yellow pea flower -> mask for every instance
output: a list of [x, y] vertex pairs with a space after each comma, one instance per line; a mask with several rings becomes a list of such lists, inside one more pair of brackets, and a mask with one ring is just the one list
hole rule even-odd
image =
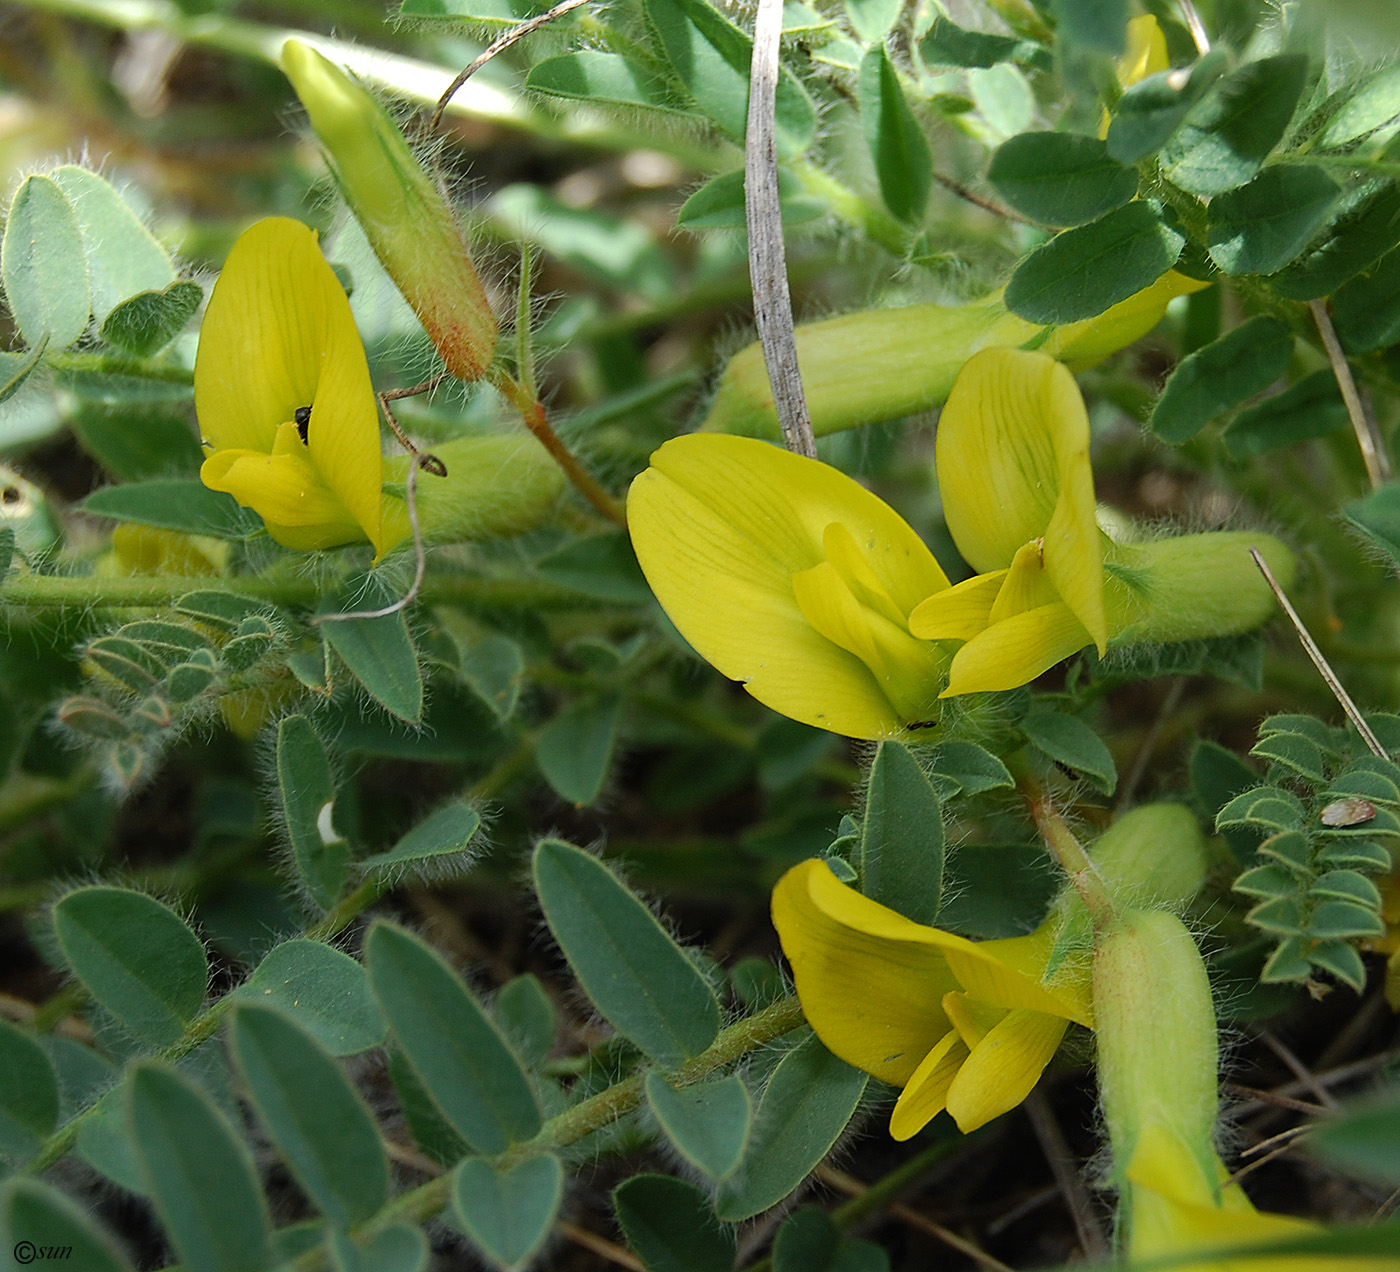
[[947, 695], [1013, 687], [1025, 683], [1090, 642], [1104, 653], [1108, 635], [1104, 595], [1103, 534], [1098, 527], [1089, 453], [1089, 422], [1071, 373], [1047, 355], [999, 348], [974, 355], [961, 372], [939, 421], [936, 460], [946, 520], [958, 549], [979, 574], [924, 601], [910, 615], [910, 630], [924, 639], [966, 641], [953, 660]]
[[790, 718], [853, 737], [876, 739], [899, 736], [931, 719], [947, 669], [947, 652], [908, 633], [907, 615], [922, 598], [948, 586], [945, 574], [919, 537], [891, 508], [848, 476], [829, 466], [758, 440], [717, 434], [694, 434], [671, 440], [657, 450], [628, 493], [628, 525], [638, 560], [663, 610], [700, 655], [760, 701]]
[[272, 538], [289, 549], [319, 549], [367, 539], [382, 555], [382, 468], [377, 411], [364, 351], [344, 290], [318, 248], [315, 231], [297, 221], [274, 216], [254, 224], [235, 242], [209, 300], [197, 352], [194, 392], [201, 434], [209, 453], [200, 472], [205, 486], [228, 493], [263, 517]]
[[1046, 354], [989, 348], [970, 359], [956, 381], [938, 425], [936, 460], [947, 526], [963, 557], [980, 573], [923, 601], [910, 613], [910, 632], [927, 640], [961, 640], [943, 696], [1015, 688], [1091, 643], [1102, 656], [1110, 644], [1140, 641], [1177, 642], [1242, 632], [1265, 620], [1273, 611], [1273, 598], [1247, 553], [1257, 545], [1285, 588], [1295, 565], [1290, 550], [1270, 535], [1220, 531], [1133, 544], [1115, 543], [1098, 527], [1089, 452], [1089, 423], [1083, 402], [1069, 370]]
[[1052, 979], [1046, 975], [1060, 920], [1057, 916], [1028, 936], [978, 942], [913, 922], [838, 881], [825, 862], [813, 859], [795, 866], [780, 879], [772, 898], [772, 914], [808, 1022], [832, 1053], [884, 1082], [904, 1088], [892, 1114], [890, 1132], [895, 1139], [909, 1139], [946, 1107], [963, 1132], [971, 1131], [1019, 1104], [1031, 1092], [1071, 1022], [1093, 1027], [1088, 964], [1067, 959]]

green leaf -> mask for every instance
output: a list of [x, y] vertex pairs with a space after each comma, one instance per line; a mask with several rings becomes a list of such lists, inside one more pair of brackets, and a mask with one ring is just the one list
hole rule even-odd
[[338, 1056], [357, 1054], [383, 1043], [386, 1027], [371, 995], [365, 970], [356, 960], [327, 944], [296, 937], [275, 947], [263, 958], [247, 981], [232, 992], [241, 999], [277, 1006], [300, 1023], [323, 1048]]
[[[417, 653], [408, 630], [405, 614], [401, 611], [376, 618], [323, 622], [319, 626], [327, 643], [369, 695], [394, 717], [415, 724], [421, 719], [423, 706], [423, 679]], [[343, 594], [338, 605], [324, 607], [348, 612], [377, 605], [377, 601], [353, 601]], [[368, 595], [377, 595], [373, 588]]]
[[29, 347], [45, 344], [54, 353], [76, 342], [87, 326], [91, 305], [88, 276], [77, 218], [68, 197], [50, 177], [35, 174], [24, 178], [13, 198], [0, 247], [0, 278], [15, 326]]
[[1052, 760], [1078, 773], [1104, 794], [1111, 794], [1117, 783], [1116, 767], [1112, 755], [1098, 734], [1080, 718], [1052, 711], [1034, 710], [1021, 723], [1027, 737], [1035, 747]]
[[813, 1034], [788, 1052], [773, 1072], [756, 1112], [748, 1149], [738, 1171], [719, 1186], [716, 1209], [720, 1219], [736, 1223], [760, 1213], [789, 1195], [827, 1154], [852, 1117], [868, 1082], [867, 1076], [832, 1055]]
[[627, 603], [649, 601], [653, 595], [638, 564], [628, 536], [624, 533], [604, 533], [577, 538], [541, 559], [537, 567], [542, 577], [561, 586], [570, 588], [599, 600]]
[[1188, 71], [1183, 68], [1156, 73], [1131, 86], [1119, 100], [1106, 138], [1109, 154], [1119, 162], [1132, 166], [1162, 148], [1171, 138], [1193, 107], [1228, 66], [1229, 58], [1223, 51], [1215, 50], [1199, 60]]
[[694, 1186], [674, 1177], [655, 1174], [640, 1174], [626, 1180], [613, 1191], [613, 1202], [618, 1221], [629, 1246], [640, 1256], [649, 1272], [732, 1272], [736, 1253], [736, 1230], [718, 1223], [708, 1197]]
[[1257, 786], [1234, 797], [1220, 809], [1216, 816], [1217, 828], [1241, 825], [1254, 825], [1273, 831], [1303, 829], [1306, 819], [1302, 804], [1293, 793], [1272, 786]]
[[619, 54], [586, 50], [542, 60], [529, 69], [525, 82], [526, 89], [555, 97], [661, 111], [682, 115], [687, 113], [663, 81], [642, 65]]
[[1191, 110], [1184, 123], [1163, 149], [1161, 161], [1165, 173], [1177, 186], [1199, 196], [1218, 195], [1251, 179], [1284, 135], [1307, 78], [1308, 59], [1302, 54], [1284, 54], [1247, 63], [1218, 82], [1211, 93]]
[[1324, 777], [1324, 763], [1321, 751], [1310, 739], [1298, 734], [1277, 734], [1262, 739], [1251, 749], [1250, 754], [1277, 763], [1297, 774], [1321, 782]]
[[452, 1204], [455, 1215], [468, 1236], [497, 1267], [510, 1270], [525, 1266], [549, 1235], [563, 1192], [563, 1167], [557, 1157], [547, 1154], [524, 1160], [508, 1170], [500, 1170], [478, 1158], [468, 1158], [458, 1166], [452, 1180]]
[[50, 337], [45, 334], [34, 347], [24, 354], [0, 354], [0, 403], [4, 403], [22, 388], [34, 371], [38, 368], [51, 341]]
[[165, 402], [102, 402], [79, 398], [69, 421], [83, 448], [111, 477], [123, 483], [177, 475], [194, 476], [202, 463], [201, 449], [186, 404]]
[[[742, 144], [746, 131], [749, 68], [753, 49], [750, 38], [703, 0], [644, 0], [644, 14], [673, 70], [701, 111], [732, 139]], [[817, 118], [811, 102], [801, 85], [785, 67], [780, 68], [776, 109], [776, 134], [778, 153], [784, 157], [803, 153], [813, 142]]]
[[[744, 173], [740, 170], [714, 177], [688, 198], [677, 214], [677, 224], [688, 229], [746, 229], [746, 212], [744, 198]], [[806, 194], [804, 185], [787, 169], [779, 166], [778, 175], [781, 219], [784, 224], [796, 224], [812, 220], [825, 214], [828, 208], [822, 201]]]
[[1332, 117], [1318, 141], [1318, 146], [1324, 149], [1344, 146], [1393, 121], [1400, 112], [1400, 66], [1391, 65], [1383, 67], [1349, 87], [1355, 90]]
[[0, 1072], [5, 1075], [0, 1087], [0, 1152], [18, 1166], [35, 1155], [55, 1127], [59, 1114], [59, 1091], [57, 1075], [42, 1047], [28, 1035], [7, 1021], [0, 1020]]
[[437, 877], [445, 869], [458, 874], [472, 864], [471, 841], [480, 827], [480, 814], [470, 805], [455, 801], [437, 810], [402, 837], [391, 850], [360, 860], [357, 864], [361, 871], [394, 877], [406, 871], [419, 875]]
[[335, 784], [329, 760], [313, 725], [304, 715], [295, 714], [284, 717], [277, 728], [276, 767], [280, 810], [292, 856], [301, 883], [314, 902], [323, 909], [329, 908], [349, 877], [349, 846], [333, 824]]
[[1345, 349], [1352, 354], [1362, 354], [1400, 341], [1400, 248], [1382, 256], [1369, 274], [1354, 278], [1344, 284], [1331, 299], [1331, 311], [1337, 334]]
[[1222, 433], [1225, 448], [1234, 459], [1245, 460], [1280, 447], [1324, 436], [1347, 426], [1349, 418], [1331, 369], [1322, 369], [1313, 373], [1283, 391], [1239, 412]]
[[992, 155], [986, 177], [1005, 201], [1022, 214], [1049, 225], [1075, 226], [1090, 222], [1131, 200], [1138, 190], [1138, 173], [1113, 161], [1103, 140], [1080, 134], [1039, 131], [1019, 134], [1003, 143]]
[[240, 507], [229, 494], [208, 489], [197, 480], [168, 479], [145, 481], [101, 488], [88, 496], [80, 508], [89, 515], [139, 523], [191, 534], [231, 540], [246, 540], [265, 531], [263, 523], [256, 513]]
[[423, 1229], [411, 1223], [397, 1221], [378, 1231], [364, 1241], [360, 1249], [360, 1259], [365, 1272], [422, 1272], [427, 1267], [431, 1251]]
[[399, 17], [406, 19], [438, 19], [459, 21], [470, 26], [479, 26], [486, 29], [515, 26], [527, 19], [540, 15], [550, 7], [549, 0], [402, 0], [399, 9]]
[[512, 716], [518, 702], [525, 671], [525, 658], [519, 644], [508, 637], [495, 633], [488, 633], [477, 638], [457, 640], [462, 677], [475, 694], [489, 707], [497, 719], [503, 722]]
[[857, 81], [857, 100], [866, 142], [873, 162], [884, 204], [896, 218], [915, 223], [921, 221], [927, 208], [932, 179], [932, 152], [927, 136], [911, 112], [897, 74], [882, 43], [869, 49], [862, 61]]
[[64, 1250], [62, 1256], [52, 1256], [43, 1262], [62, 1260], [64, 1264], [81, 1272], [130, 1272], [130, 1265], [112, 1237], [97, 1225], [87, 1213], [59, 1191], [35, 1179], [16, 1177], [7, 1181], [0, 1193], [0, 1247], [8, 1255], [12, 1252], [15, 1266], [30, 1262], [21, 1256], [21, 1244]]
[[1400, 236], [1400, 185], [1388, 180], [1383, 183], [1368, 183], [1344, 195], [1339, 209], [1324, 233], [1306, 252], [1270, 281], [1276, 294], [1295, 300], [1311, 300], [1331, 294], [1390, 250]]
[[537, 893], [548, 925], [583, 988], [604, 1017], [622, 1034], [665, 1069], [674, 1069], [712, 1044], [719, 1030], [719, 1007], [708, 981], [645, 906], [600, 861], [570, 844], [547, 838], [536, 847], [533, 867]]
[[932, 769], [934, 777], [954, 781], [963, 796], [972, 796], [988, 790], [1015, 787], [1014, 779], [1000, 758], [978, 744], [960, 741], [951, 741], [940, 744], [933, 753]]
[[146, 1188], [130, 1132], [126, 1106], [126, 1089], [120, 1085], [107, 1091], [85, 1115], [79, 1125], [76, 1149], [81, 1159], [109, 1180], [135, 1195], [145, 1196]]
[[54, 931], [66, 962], [82, 985], [135, 1036], [158, 1045], [174, 1043], [203, 1004], [208, 978], [206, 955], [199, 938], [171, 909], [147, 895], [119, 888], [95, 886], [77, 889], [62, 897], [52, 910]]
[[881, 42], [898, 20], [902, 6], [901, 0], [844, 0], [844, 7], [852, 28], [859, 39], [869, 45]]
[[609, 695], [598, 699], [584, 699], [561, 712], [542, 729], [536, 742], [536, 760], [549, 785], [564, 799], [578, 807], [590, 806], [601, 794], [611, 763], [622, 714], [623, 701], [620, 695]]
[[511, 978], [501, 989], [491, 1003], [491, 1013], [497, 1025], [509, 1041], [522, 1062], [528, 1067], [534, 1067], [543, 1062], [554, 1045], [557, 1029], [557, 1017], [551, 998], [539, 980], [533, 974], [525, 973]]
[[537, 1097], [513, 1053], [474, 995], [438, 955], [413, 935], [382, 921], [372, 926], [364, 947], [372, 990], [417, 1077], [452, 1127], [476, 1151], [494, 1155], [537, 1134], [542, 1120]]
[[1227, 274], [1273, 274], [1298, 256], [1325, 223], [1341, 195], [1341, 187], [1319, 167], [1297, 164], [1276, 164], [1265, 169], [1246, 184], [1212, 199], [1207, 210], [1207, 242], [1211, 259]]
[[1311, 964], [1343, 982], [1359, 994], [1365, 989], [1367, 974], [1365, 965], [1355, 947], [1344, 939], [1312, 943], [1307, 955]]
[[416, 1145], [430, 1158], [441, 1166], [449, 1167], [471, 1153], [471, 1148], [451, 1127], [441, 1114], [400, 1048], [391, 1041], [386, 1050], [386, 1067], [403, 1117]]
[[1151, 205], [1139, 199], [1087, 225], [1065, 231], [1030, 254], [1016, 269], [1004, 293], [1008, 309], [1031, 322], [1068, 323], [1091, 318], [1150, 285], [1176, 262], [1185, 239], [1161, 222]]
[[188, 1079], [156, 1063], [140, 1063], [131, 1070], [128, 1089], [130, 1129], [149, 1194], [180, 1260], [193, 1272], [262, 1272], [268, 1260], [269, 1218], [251, 1153], [207, 1093]]
[[170, 257], [118, 191], [100, 175], [77, 165], [62, 165], [51, 176], [62, 189], [74, 209], [85, 255], [91, 290], [93, 316], [100, 324], [121, 301], [142, 292], [159, 292], [176, 279]]
[[174, 281], [160, 291], [142, 291], [116, 305], [103, 322], [100, 331], [102, 338], [137, 357], [149, 357], [163, 348], [182, 332], [204, 299], [202, 289], [194, 281]]
[[389, 1170], [374, 1118], [338, 1066], [302, 1027], [278, 1010], [246, 1002], [235, 1008], [230, 1029], [233, 1055], [249, 1095], [267, 1131], [302, 1189], [328, 1219], [342, 1228], [368, 1220], [389, 1199]]
[[1116, 57], [1124, 51], [1128, 16], [1127, 0], [1050, 0], [1049, 8], [1055, 17], [1057, 38], [1073, 48], [1094, 50]]
[[1305, 935], [1315, 940], [1344, 939], [1385, 936], [1386, 923], [1373, 908], [1342, 900], [1326, 900], [1315, 906], [1307, 920]]
[[1281, 320], [1270, 316], [1258, 315], [1182, 360], [1167, 382], [1151, 416], [1151, 430], [1164, 441], [1176, 445], [1191, 439], [1208, 423], [1262, 391], [1286, 372], [1294, 349], [1293, 334]]
[[1393, 566], [1400, 566], [1400, 483], [1392, 482], [1367, 496], [1344, 506], [1342, 513], [1347, 522], [1364, 535], [1368, 543], [1385, 555]]
[[807, 1205], [792, 1213], [779, 1228], [773, 1246], [773, 1272], [889, 1272], [889, 1258], [883, 1249], [867, 1241], [844, 1241], [831, 1217], [817, 1205]]
[[1369, 1179], [1388, 1188], [1400, 1184], [1400, 1093], [1392, 1090], [1376, 1099], [1347, 1107], [1341, 1116], [1315, 1124], [1307, 1137], [1307, 1151], [1351, 1174]]
[[1014, 62], [1049, 70], [1052, 61], [1048, 49], [1031, 40], [967, 30], [939, 15], [918, 45], [923, 62], [930, 67], [952, 66], [986, 68], [1001, 62]]
[[941, 806], [930, 780], [909, 749], [900, 743], [881, 742], [871, 768], [860, 845], [860, 872], [864, 894], [918, 923], [933, 924], [941, 904], [944, 860], [944, 841]]
[[737, 1168], [748, 1142], [752, 1118], [752, 1105], [747, 1088], [739, 1075], [679, 1088], [673, 1087], [656, 1072], [650, 1072], [645, 1081], [646, 1098], [652, 1112], [672, 1143], [686, 1161], [714, 1180], [726, 1178]]

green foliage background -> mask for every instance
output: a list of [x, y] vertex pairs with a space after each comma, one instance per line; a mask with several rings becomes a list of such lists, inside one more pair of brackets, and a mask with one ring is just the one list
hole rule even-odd
[[[410, 571], [402, 556], [370, 576], [367, 550], [297, 557], [270, 544], [256, 516], [201, 487], [190, 379], [199, 307], [231, 242], [254, 218], [285, 213], [317, 226], [346, 281], [380, 389], [432, 374], [433, 350], [337, 201], [274, 58], [288, 35], [322, 36], [405, 106], [427, 104], [493, 35], [538, 11], [526, 0], [242, 4], [231, 0], [11, 0], [0, 5], [0, 168], [7, 177], [0, 422], [3, 473], [0, 845], [0, 1266], [26, 1241], [73, 1249], [70, 1267], [304, 1268], [635, 1267], [678, 1272], [995, 1266], [1106, 1257], [1107, 1202], [1063, 1181], [1096, 1153], [1086, 1038], [1074, 1040], [1032, 1105], [967, 1138], [944, 1119], [897, 1149], [882, 1128], [893, 1094], [833, 1057], [803, 1025], [767, 921], [767, 890], [787, 865], [825, 854], [886, 903], [978, 939], [1027, 931], [1045, 913], [1055, 882], [1001, 756], [1024, 747], [1082, 825], [1102, 828], [1116, 805], [1177, 798], [1217, 831], [1209, 885], [1193, 909], [1231, 1031], [1240, 1134], [1252, 1146], [1332, 1097], [1393, 1078], [1397, 1039], [1378, 954], [1395, 938], [1400, 767], [1366, 752], [1287, 632], [1094, 657], [950, 721], [937, 746], [872, 750], [773, 716], [697, 661], [654, 605], [624, 536], [574, 498], [529, 533], [433, 552], [420, 602], [405, 616], [315, 627], [313, 613], [401, 593]], [[1203, 53], [1176, 5], [1150, 0], [1177, 71], [1121, 90], [1114, 76], [1125, 2], [789, 3], [777, 114], [787, 249], [800, 319], [874, 306], [973, 300], [1004, 284], [1009, 307], [1041, 324], [1091, 318], [1175, 267], [1217, 284], [1178, 302], [1152, 335], [1080, 376], [1092, 412], [1098, 496], [1121, 516], [1274, 529], [1301, 554], [1298, 608], [1392, 757], [1400, 750], [1400, 490], [1384, 466], [1400, 371], [1400, 65], [1384, 7], [1221, 0], [1199, 6], [1215, 47]], [[494, 60], [465, 86], [430, 151], [461, 205], [502, 321], [514, 315], [526, 243], [535, 265], [510, 357], [535, 362], [559, 433], [618, 494], [659, 443], [704, 418], [724, 359], [750, 339], [741, 171], [751, 13], [698, 0], [623, 0], [578, 9]], [[1261, 1206], [1341, 1223], [1385, 1214], [1400, 1176], [1393, 1095], [1254, 1174]], [[932, 472], [931, 415], [889, 407], [873, 382], [869, 424], [823, 438], [822, 457], [877, 488], [952, 563]], [[468, 386], [401, 403], [403, 423], [427, 444], [496, 427], [510, 414], [490, 389]], [[112, 551], [112, 528], [136, 523], [202, 537], [161, 572], [131, 572]], [[1366, 463], [1318, 330], [1326, 311], [1374, 416], [1382, 459]], [[1363, 827], [1324, 813], [1346, 799], [1375, 807]]]

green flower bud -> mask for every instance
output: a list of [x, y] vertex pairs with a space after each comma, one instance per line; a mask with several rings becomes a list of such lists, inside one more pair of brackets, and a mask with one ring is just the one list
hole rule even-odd
[[493, 358], [498, 336], [497, 322], [461, 237], [455, 216], [387, 113], [361, 85], [311, 47], [293, 39], [283, 47], [282, 64], [325, 151], [339, 187], [382, 264], [417, 315], [452, 375], [467, 382], [481, 377]]
[[1116, 1164], [1121, 1173], [1133, 1160], [1141, 1138], [1165, 1127], [1199, 1170], [1199, 1180], [1217, 1181], [1220, 1167], [1211, 1142], [1217, 1113], [1217, 1047], [1216, 1022], [1206, 969], [1193, 938], [1180, 920], [1166, 911], [1129, 910], [1113, 928], [1100, 936], [1095, 950], [1092, 980], [1100, 1094]]
[[[954, 308], [931, 304], [858, 312], [796, 326], [797, 353], [814, 432], [819, 435], [933, 408], [945, 401], [960, 369], [973, 352], [988, 346], [1022, 344], [1041, 329], [1007, 312], [998, 295]], [[756, 342], [737, 353], [726, 367], [704, 426], [705, 430], [775, 438], [780, 436], [770, 383], [760, 347]]]
[[1119, 817], [1088, 851], [1090, 857], [1111, 892], [1129, 903], [1155, 903], [1171, 908], [1183, 906], [1196, 896], [1204, 883], [1206, 871], [1206, 846], [1195, 815], [1180, 804], [1157, 803], [1140, 806]]
[[[514, 535], [538, 526], [555, 508], [565, 482], [561, 470], [535, 438], [527, 433], [458, 438], [432, 448], [447, 469], [446, 477], [420, 472], [416, 486], [416, 505], [424, 538], [433, 542], [469, 542]], [[411, 458], [404, 456], [384, 460], [386, 485], [384, 513], [386, 547], [405, 541], [411, 532], [401, 492]]]
[[1251, 546], [1260, 551], [1282, 588], [1290, 587], [1297, 566], [1292, 552], [1275, 537], [1262, 533], [1221, 531], [1128, 545], [1114, 544], [1105, 548], [1105, 566], [1108, 577], [1106, 596], [1112, 645], [1134, 641], [1177, 642], [1237, 634], [1255, 627], [1276, 613], [1276, 600], [1249, 553]]

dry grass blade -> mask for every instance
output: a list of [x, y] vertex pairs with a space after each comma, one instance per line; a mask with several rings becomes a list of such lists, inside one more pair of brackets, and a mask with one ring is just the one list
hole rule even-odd
[[795, 453], [815, 458], [815, 441], [800, 375], [782, 229], [778, 181], [775, 115], [783, 0], [760, 0], [755, 26], [746, 135], [745, 198], [750, 268], [756, 323], [785, 445]]
[[1376, 489], [1389, 482], [1393, 475], [1392, 465], [1374, 417], [1360, 391], [1334, 329], [1324, 301], [1312, 300], [1309, 306], [1341, 393], [1358, 442], [1372, 488]]
[[1388, 755], [1328, 663], [1273, 575], [1262, 555], [1256, 548], [1250, 548], [1249, 553], [1295, 628], [1303, 648], [1338, 701], [1348, 718], [1374, 755], [1388, 759]]
[[487, 48], [454, 78], [437, 102], [430, 120], [430, 129], [436, 129], [447, 106], [455, 94], [472, 75], [499, 53], [519, 40], [587, 2], [587, 0], [563, 0], [548, 11], [507, 30], [490, 43]]

